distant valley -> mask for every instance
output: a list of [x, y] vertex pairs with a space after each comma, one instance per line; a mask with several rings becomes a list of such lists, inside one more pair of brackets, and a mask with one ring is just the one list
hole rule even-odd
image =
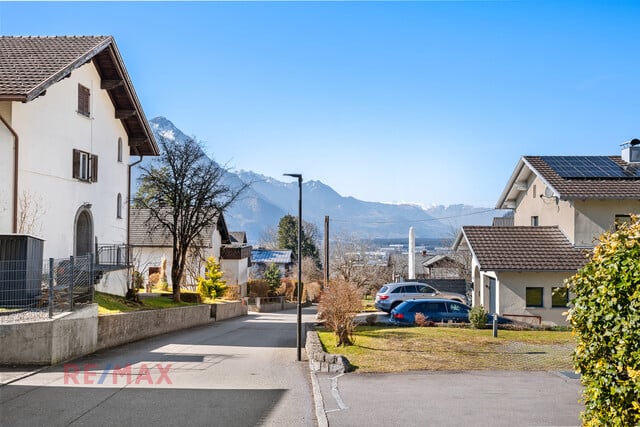
[[[460, 204], [425, 208], [410, 204], [391, 204], [363, 201], [339, 194], [330, 187], [319, 181], [303, 181], [303, 220], [316, 224], [322, 233], [325, 215], [330, 217], [330, 238], [367, 239], [407, 239], [409, 227], [414, 226], [416, 238], [429, 238], [434, 239], [451, 238], [462, 225], [490, 225], [494, 216], [501, 216], [504, 212], [491, 209]], [[251, 183], [250, 187], [236, 203], [224, 215], [230, 231], [245, 231], [250, 244], [258, 245], [267, 231], [275, 229], [281, 217], [287, 214], [298, 215], [298, 182], [284, 182], [249, 171], [228, 171], [226, 178], [228, 184], [236, 187], [246, 183]], [[178, 141], [189, 137], [164, 117], [157, 117], [150, 121], [153, 131], [158, 139], [163, 137]], [[134, 183], [141, 172], [139, 167], [135, 167], [132, 175]], [[153, 158], [146, 158], [143, 164], [148, 164]]]

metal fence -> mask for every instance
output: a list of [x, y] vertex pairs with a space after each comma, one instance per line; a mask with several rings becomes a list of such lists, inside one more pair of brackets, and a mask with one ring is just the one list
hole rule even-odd
[[94, 268], [94, 255], [61, 259], [50, 259], [41, 264], [23, 260], [12, 261], [0, 260], [0, 324], [42, 320], [48, 319], [61, 312], [72, 311], [77, 304], [89, 303], [93, 302], [94, 284], [98, 278]]

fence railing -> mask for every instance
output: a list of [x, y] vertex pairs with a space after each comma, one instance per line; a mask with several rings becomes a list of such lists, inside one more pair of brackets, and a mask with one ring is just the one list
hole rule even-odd
[[93, 302], [94, 285], [97, 278], [94, 268], [94, 255], [56, 259], [49, 259], [42, 263], [22, 260], [0, 260], [0, 323], [10, 323], [48, 319], [61, 312], [72, 311], [77, 304]]
[[125, 244], [116, 244], [112, 245], [96, 245], [96, 264], [102, 265], [119, 266], [128, 266], [129, 262], [129, 246]]

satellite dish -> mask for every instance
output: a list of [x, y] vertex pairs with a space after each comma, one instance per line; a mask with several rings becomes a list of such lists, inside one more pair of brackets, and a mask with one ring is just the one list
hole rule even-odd
[[544, 196], [549, 198], [554, 196], [554, 192], [550, 187], [546, 187], [544, 192]]
[[630, 146], [633, 146], [640, 145], [640, 139], [635, 138], [633, 139], [629, 142]]

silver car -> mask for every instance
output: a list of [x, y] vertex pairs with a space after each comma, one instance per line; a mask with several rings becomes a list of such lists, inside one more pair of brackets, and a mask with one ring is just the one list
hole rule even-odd
[[405, 300], [420, 298], [439, 298], [455, 300], [465, 304], [468, 303], [467, 298], [461, 294], [449, 292], [441, 292], [429, 285], [417, 282], [402, 282], [398, 283], [391, 283], [383, 285], [376, 295], [375, 300], [375, 307], [379, 310], [389, 312]]

